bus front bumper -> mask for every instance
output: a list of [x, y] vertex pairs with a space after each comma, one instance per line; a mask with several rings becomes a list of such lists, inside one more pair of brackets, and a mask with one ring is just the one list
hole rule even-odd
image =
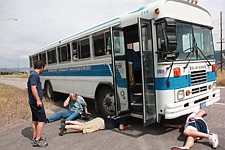
[[220, 100], [220, 89], [216, 89], [216, 90], [197, 96], [191, 99], [186, 100], [176, 103], [170, 104], [166, 104], [165, 113], [165, 119], [173, 119], [187, 114], [191, 113], [196, 110], [198, 110], [205, 107], [209, 106], [215, 103]]

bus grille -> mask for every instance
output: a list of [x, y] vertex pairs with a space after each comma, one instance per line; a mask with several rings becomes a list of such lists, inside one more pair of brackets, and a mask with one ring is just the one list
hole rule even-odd
[[204, 83], [208, 82], [207, 81], [206, 76], [207, 78], [206, 71], [207, 70], [201, 70], [197, 71], [192, 71], [191, 74], [191, 85], [196, 85]]
[[192, 94], [196, 94], [202, 92], [207, 91], [207, 86], [201, 86], [203, 87], [193, 88], [192, 90]]

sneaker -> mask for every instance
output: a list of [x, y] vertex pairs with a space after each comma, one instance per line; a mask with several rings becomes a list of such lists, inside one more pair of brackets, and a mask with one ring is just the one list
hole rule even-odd
[[217, 147], [219, 143], [218, 136], [219, 135], [215, 134], [212, 133], [209, 139], [209, 143], [211, 144], [213, 148], [217, 148]]
[[[46, 140], [47, 138], [43, 135], [42, 135], [39, 140], [47, 141]], [[31, 140], [31, 144], [33, 144], [35, 142], [35, 138], [32, 138]]]
[[34, 148], [35, 147], [47, 147], [48, 145], [49, 144], [45, 141], [38, 139], [40, 140], [36, 140], [34, 139], [32, 144]]
[[65, 124], [66, 119], [61, 119], [60, 127], [62, 128], [62, 126], [66, 124], [66, 122]]
[[65, 128], [66, 124], [61, 122], [61, 126], [60, 124], [61, 127], [59, 128], [60, 132], [59, 131], [59, 136], [63, 136], [64, 132], [68, 129]]

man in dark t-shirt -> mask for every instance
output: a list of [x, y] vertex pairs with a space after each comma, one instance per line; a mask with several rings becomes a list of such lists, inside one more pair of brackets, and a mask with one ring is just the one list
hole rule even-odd
[[45, 137], [41, 137], [42, 132], [46, 121], [46, 116], [44, 106], [42, 101], [43, 95], [39, 74], [41, 74], [44, 69], [45, 65], [43, 62], [38, 60], [34, 64], [34, 70], [30, 75], [28, 79], [27, 86], [28, 89], [29, 103], [32, 115], [32, 135], [33, 133], [32, 140], [32, 145], [35, 147], [47, 147], [48, 145], [48, 144]]

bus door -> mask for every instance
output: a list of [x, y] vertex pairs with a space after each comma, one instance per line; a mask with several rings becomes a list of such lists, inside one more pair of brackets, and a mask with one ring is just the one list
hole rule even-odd
[[140, 47], [141, 59], [142, 77], [142, 81], [143, 109], [143, 121], [144, 125], [147, 125], [156, 122], [156, 101], [154, 79], [154, 66], [153, 49], [152, 42], [153, 44], [152, 38], [152, 34], [151, 30], [152, 26], [151, 21], [146, 19], [138, 18], [138, 24]]
[[127, 85], [126, 66], [126, 58], [125, 51], [124, 38], [124, 34], [121, 28], [116, 27], [112, 27], [110, 28], [111, 36], [112, 41], [111, 39], [112, 57], [112, 65], [113, 79], [114, 91], [115, 111], [115, 115], [118, 116], [119, 114], [120, 113], [128, 110], [128, 100]]

